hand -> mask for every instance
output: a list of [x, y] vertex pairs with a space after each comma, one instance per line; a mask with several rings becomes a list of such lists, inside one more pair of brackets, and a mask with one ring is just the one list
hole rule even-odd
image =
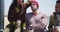
[[18, 19], [16, 23], [17, 25], [15, 26], [20, 27], [21, 21], [19, 20]]
[[52, 32], [59, 32], [56, 28], [52, 30], [54, 31]]

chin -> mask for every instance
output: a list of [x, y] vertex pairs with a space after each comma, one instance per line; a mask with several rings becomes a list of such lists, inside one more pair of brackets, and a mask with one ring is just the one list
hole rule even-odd
[[33, 9], [31, 10], [36, 11], [38, 9]]

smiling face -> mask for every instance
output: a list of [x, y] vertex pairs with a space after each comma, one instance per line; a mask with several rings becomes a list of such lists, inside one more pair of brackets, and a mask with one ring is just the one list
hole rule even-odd
[[59, 13], [60, 15], [60, 3], [56, 3], [55, 9], [56, 13]]

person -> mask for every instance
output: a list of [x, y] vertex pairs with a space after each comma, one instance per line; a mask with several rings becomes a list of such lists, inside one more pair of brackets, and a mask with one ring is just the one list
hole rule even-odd
[[[40, 10], [38, 10], [39, 8], [38, 2], [36, 1], [31, 1], [31, 6], [32, 12], [30, 13], [26, 13], [25, 16], [26, 21], [27, 25], [26, 24], [27, 28], [26, 26], [27, 30], [27, 32], [45, 32], [46, 27], [48, 22], [47, 21], [47, 15], [43, 13], [40, 12]], [[32, 29], [33, 29], [33, 30], [32, 31]]]
[[23, 26], [22, 28], [23, 24], [24, 22], [25, 24], [25, 17], [26, 9], [31, 5], [29, 3], [31, 2], [29, 0], [25, 3], [24, 4], [24, 0], [13, 0], [13, 2], [10, 7], [8, 13], [8, 19], [10, 23], [5, 27], [10, 29], [10, 31], [8, 32], [14, 32], [17, 26], [19, 25], [18, 22], [21, 21], [20, 25], [21, 23], [20, 27], [21, 25], [21, 32], [23, 31]]
[[[50, 22], [49, 22], [49, 26], [48, 27], [49, 32], [59, 32], [60, 31], [60, 28], [59, 28], [60, 27], [60, 0], [58, 0], [56, 1], [56, 5], [55, 5], [55, 12], [53, 12], [53, 15], [50, 16]], [[58, 27], [59, 29], [57, 29]], [[59, 31], [58, 30], [59, 30]]]

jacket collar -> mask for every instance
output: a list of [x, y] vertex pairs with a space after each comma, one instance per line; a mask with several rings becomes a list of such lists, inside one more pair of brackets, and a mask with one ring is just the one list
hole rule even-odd
[[59, 21], [57, 19], [57, 13], [55, 11], [53, 14], [55, 21], [56, 19], [57, 25], [58, 26]]

